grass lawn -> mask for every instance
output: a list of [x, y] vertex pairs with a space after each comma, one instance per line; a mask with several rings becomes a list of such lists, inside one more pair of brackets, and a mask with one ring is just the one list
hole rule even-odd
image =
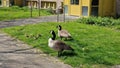
[[[3, 20], [10, 20], [15, 19], [26, 18], [30, 18], [31, 14], [30, 16], [30, 9], [26, 7], [21, 8], [16, 6], [12, 6], [14, 7], [0, 7], [0, 21]], [[50, 15], [52, 14], [50, 13], [46, 10], [40, 10], [41, 14], [41, 16]], [[37, 9], [33, 9], [33, 13], [32, 11], [33, 17], [38, 17], [39, 15], [39, 13]]]
[[[105, 27], [92, 25], [88, 25], [74, 22], [64, 23], [54, 23], [50, 22], [52, 23], [43, 23], [31, 25], [19, 26], [7, 28], [2, 29], [2, 31], [3, 31], [18, 39], [23, 41], [32, 46], [34, 46], [41, 49], [42, 50], [46, 53], [53, 56], [57, 56], [57, 52], [48, 47], [48, 39], [51, 35], [49, 33], [50, 30], [55, 30], [56, 34], [57, 32], [57, 28], [55, 27], [59, 24], [61, 24], [62, 25], [64, 29], [66, 29], [71, 33], [74, 40], [70, 41], [63, 41], [68, 44], [72, 47], [74, 48], [75, 52], [76, 53], [72, 56], [68, 55], [63, 55], [63, 56], [58, 59], [60, 59], [65, 63], [69, 64], [74, 67], [83, 68], [107, 68], [111, 66], [118, 65], [120, 65], [120, 31], [116, 31], [116, 30]], [[41, 35], [38, 39], [34, 39], [34, 36], [37, 36], [38, 34], [42, 34]], [[32, 37], [28, 38], [24, 35], [28, 35]], [[66, 54], [70, 52], [66, 51], [63, 53]], [[59, 38], [57, 37], [57, 39], [61, 39]]]

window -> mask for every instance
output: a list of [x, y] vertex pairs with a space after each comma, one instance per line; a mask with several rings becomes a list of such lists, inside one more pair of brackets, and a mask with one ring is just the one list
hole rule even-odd
[[91, 11], [91, 15], [96, 16], [98, 16], [98, 7], [92, 7]]
[[71, 0], [71, 4], [79, 5], [79, 0]]
[[84, 16], [88, 16], [88, 6], [82, 6], [82, 15]]
[[10, 0], [10, 4], [13, 5], [15, 5], [14, 0]]
[[68, 11], [68, 5], [63, 6], [65, 7], [65, 12], [67, 15]]
[[98, 5], [99, 4], [99, 0], [92, 0], [92, 5]]

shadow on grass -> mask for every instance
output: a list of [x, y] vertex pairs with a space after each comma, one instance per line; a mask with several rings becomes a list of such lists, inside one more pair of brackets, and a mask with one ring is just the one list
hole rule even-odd
[[74, 41], [74, 39], [72, 38], [68, 38], [70, 39], [64, 39], [64, 41]]
[[63, 51], [62, 56], [69, 56], [70, 57], [78, 55], [73, 51]]

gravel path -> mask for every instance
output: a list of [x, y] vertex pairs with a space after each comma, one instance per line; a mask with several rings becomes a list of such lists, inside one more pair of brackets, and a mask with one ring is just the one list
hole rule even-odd
[[[43, 52], [36, 49], [32, 48], [26, 44], [20, 41], [13, 38], [12, 38], [6, 34], [1, 32], [0, 33], [0, 68], [72, 68], [71, 66], [63, 63], [59, 61], [59, 60], [49, 56], [43, 53]], [[10, 27], [15, 26], [26, 24], [31, 24], [43, 22], [56, 22], [57, 20], [56, 16], [45, 16], [37, 18], [22, 19], [7, 21], [0, 21], [0, 28]], [[78, 18], [76, 17], [68, 16], [67, 15], [66, 20], [72, 20]], [[62, 21], [63, 21], [63, 15], [61, 15], [59, 20]]]
[[[21, 25], [26, 24], [31, 24], [45, 22], [57, 22], [57, 16], [55, 15], [51, 16], [44, 16], [36, 18], [20, 19], [16, 20], [4, 21], [0, 21], [0, 28], [3, 28], [8, 27]], [[73, 20], [79, 18], [79, 17], [70, 16], [66, 16], [65, 19], [67, 21]], [[63, 15], [60, 15], [59, 17], [59, 21], [63, 21]]]
[[0, 32], [0, 68], [70, 68], [72, 67], [68, 65], [63, 63], [58, 60], [43, 53], [43, 52], [28, 46], [28, 45], [20, 41], [10, 37], [9, 36], [5, 34]]

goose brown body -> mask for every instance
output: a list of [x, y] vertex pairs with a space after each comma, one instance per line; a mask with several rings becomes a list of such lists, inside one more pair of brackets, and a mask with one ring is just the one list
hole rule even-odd
[[65, 39], [69, 38], [72, 38], [70, 33], [66, 30], [63, 30], [61, 25], [56, 26], [58, 27], [58, 35], [61, 39], [62, 41], [62, 38], [67, 38]]
[[51, 32], [53, 36], [52, 38], [49, 38], [48, 42], [48, 46], [52, 48], [57, 51], [58, 51], [58, 56], [60, 56], [63, 50], [72, 50], [73, 52], [73, 50], [70, 46], [63, 42], [59, 40], [55, 40], [55, 32], [53, 31]]

